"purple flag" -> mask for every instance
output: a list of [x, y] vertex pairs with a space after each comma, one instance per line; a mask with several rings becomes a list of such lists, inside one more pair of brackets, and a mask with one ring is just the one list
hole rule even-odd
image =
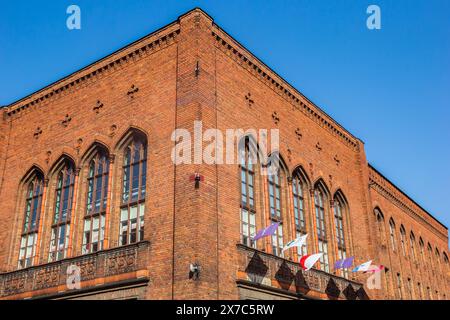
[[268, 227], [258, 231], [252, 240], [255, 241], [259, 239], [264, 237], [273, 235], [277, 228], [278, 228], [279, 222], [271, 224], [269, 227]]
[[343, 262], [342, 263], [341, 268], [349, 268], [351, 267], [353, 263], [354, 257], [350, 257], [346, 259], [345, 258]]
[[344, 261], [346, 260], [344, 260], [340, 259], [336, 261], [334, 265], [334, 269], [341, 269]]

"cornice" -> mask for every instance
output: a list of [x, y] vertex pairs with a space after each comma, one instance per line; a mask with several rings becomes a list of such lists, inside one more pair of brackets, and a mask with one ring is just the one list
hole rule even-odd
[[43, 105], [62, 95], [84, 86], [98, 79], [103, 76], [123, 68], [129, 61], [136, 61], [148, 55], [166, 47], [175, 42], [180, 31], [178, 23], [173, 23], [140, 39], [115, 52], [64, 78], [38, 91], [3, 108], [4, 117], [8, 118], [17, 115], [30, 107]]
[[351, 134], [334, 120], [297, 90], [289, 84], [247, 50], [235, 40], [216, 25], [211, 34], [215, 40], [216, 47], [239, 64], [250, 73], [292, 105], [295, 109], [300, 111], [334, 136], [340, 139], [343, 143], [356, 152], [360, 151], [358, 139]]
[[[426, 212], [419, 208], [413, 203], [400, 191], [393, 185], [372, 168], [369, 166], [369, 186], [375, 190], [381, 195], [390, 201], [415, 220], [419, 222], [426, 227], [433, 233], [447, 243], [447, 234], [435, 226], [433, 222], [436, 222], [434, 217], [431, 216]], [[429, 220], [433, 218], [433, 221]]]

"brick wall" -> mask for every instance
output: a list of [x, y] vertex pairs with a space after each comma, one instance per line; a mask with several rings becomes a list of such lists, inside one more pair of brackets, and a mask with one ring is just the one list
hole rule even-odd
[[[166, 27], [151, 35], [29, 97], [8, 106], [0, 128], [0, 170], [5, 167], [0, 186], [1, 203], [0, 208], [0, 270], [16, 269], [23, 213], [23, 178], [33, 165], [42, 171], [49, 182], [45, 210], [42, 215], [43, 231], [40, 244], [40, 263], [46, 263], [48, 252], [55, 177], [53, 168], [61, 157], [70, 157], [80, 170], [74, 221], [73, 255], [81, 255], [82, 225], [86, 196], [86, 175], [85, 156], [96, 142], [103, 145], [115, 156], [112, 172], [110, 235], [110, 246], [117, 246], [120, 202], [122, 153], [121, 142], [131, 129], [145, 133], [148, 140], [148, 170], [145, 224], [145, 239], [150, 241], [149, 284], [144, 297], [150, 299], [231, 299], [239, 297], [237, 285], [238, 257], [236, 246], [240, 237], [240, 185], [238, 165], [183, 164], [175, 167], [171, 160], [173, 143], [170, 136], [175, 128], [183, 128], [193, 132], [195, 120], [202, 120], [204, 130], [209, 128], [228, 129], [280, 129], [280, 153], [286, 164], [285, 189], [289, 191], [288, 177], [298, 168], [302, 168], [308, 180], [308, 190], [320, 182], [327, 190], [326, 212], [331, 267], [337, 256], [333, 235], [334, 229], [330, 199], [339, 191], [348, 204], [345, 216], [346, 241], [349, 255], [354, 255], [358, 263], [370, 259], [391, 267], [388, 276], [400, 271], [405, 280], [409, 277], [427, 284], [440, 292], [448, 291], [448, 269], [428, 274], [425, 268], [409, 267], [402, 257], [381, 246], [373, 209], [378, 206], [385, 214], [385, 223], [393, 216], [398, 228], [403, 224], [408, 232], [413, 229], [417, 240], [421, 236], [442, 252], [448, 252], [447, 231], [419, 208], [407, 203], [422, 219], [413, 216], [369, 185], [370, 172], [362, 143], [215, 25], [210, 17], [199, 10], [193, 10]], [[267, 195], [264, 178], [260, 176], [256, 182], [257, 222], [259, 229], [267, 224]], [[307, 205], [308, 252], [314, 252], [313, 199], [307, 191], [306, 201]], [[200, 263], [202, 276], [197, 282], [188, 278], [189, 263]], [[392, 283], [390, 290], [368, 291], [370, 298], [394, 298]], [[285, 191], [283, 205], [285, 221], [291, 219], [292, 206]], [[198, 171], [204, 178], [197, 190], [189, 177]], [[268, 241], [259, 241], [258, 249], [271, 252]], [[293, 231], [286, 224], [285, 243], [293, 237]], [[363, 282], [368, 276], [351, 274], [354, 280]], [[409, 202], [404, 196], [399, 202]]]

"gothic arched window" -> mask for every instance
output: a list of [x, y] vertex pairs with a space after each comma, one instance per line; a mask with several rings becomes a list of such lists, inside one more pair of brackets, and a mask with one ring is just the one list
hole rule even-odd
[[73, 200], [75, 177], [75, 171], [73, 163], [71, 161], [65, 160], [64, 164], [58, 173], [57, 178], [57, 182], [55, 192], [55, 199], [54, 214], [52, 226], [51, 240], [49, 254], [49, 261], [54, 261], [66, 258], [69, 243], [70, 227], [70, 223]]
[[122, 194], [120, 216], [120, 228], [119, 245], [124, 245], [144, 240], [144, 217], [145, 209], [147, 158], [147, 144], [144, 138], [136, 135], [124, 150], [123, 173]]
[[[338, 255], [339, 259], [347, 259], [347, 251], [344, 233], [344, 212], [345, 208], [344, 203], [339, 195], [334, 197], [334, 214], [335, 228], [337, 245], [338, 251]], [[348, 277], [348, 269], [342, 269], [343, 271], [344, 277]]]
[[413, 232], [411, 232], [410, 235], [410, 250], [412, 259], [416, 259], [416, 252], [415, 245], [416, 247], [415, 241], [415, 237]]
[[402, 252], [403, 256], [405, 256], [407, 255], [406, 246], [406, 233], [405, 229], [403, 225], [401, 225], [400, 230], [400, 239]]
[[268, 185], [269, 200], [270, 218], [273, 223], [278, 222], [279, 224], [277, 229], [272, 236], [272, 250], [273, 254], [278, 255], [282, 255], [283, 243], [283, 223], [282, 204], [283, 190], [282, 186], [283, 182], [282, 180], [284, 175], [280, 168], [267, 176]]
[[424, 242], [422, 238], [420, 236], [419, 242], [419, 246], [420, 254], [422, 262], [425, 262], [425, 257], [424, 246]]
[[[294, 212], [294, 216], [296, 238], [306, 234], [305, 204], [305, 200], [306, 184], [304, 180], [301, 175], [299, 170], [296, 170], [293, 176], [292, 183], [293, 206]], [[297, 247], [298, 254], [302, 255], [306, 255], [306, 245], [303, 245], [301, 248]]]
[[241, 210], [241, 243], [252, 247], [256, 247], [256, 243], [251, 238], [256, 232], [256, 218], [255, 195], [255, 173], [257, 163], [256, 158], [252, 152], [255, 151], [250, 144], [250, 140], [247, 136], [244, 141], [244, 145], [240, 153], [240, 169], [241, 191], [241, 202], [240, 206]]
[[391, 247], [394, 252], [396, 249], [395, 231], [395, 223], [393, 219], [391, 218], [389, 222], [389, 229], [390, 237]]
[[25, 209], [23, 225], [21, 236], [18, 265], [18, 268], [25, 268], [33, 265], [33, 260], [36, 253], [36, 248], [39, 224], [39, 220], [42, 206], [43, 186], [43, 176], [38, 173], [34, 177], [28, 184], [25, 202]]
[[320, 259], [320, 268], [324, 271], [329, 272], [328, 244], [326, 231], [325, 212], [325, 196], [323, 191], [318, 185], [314, 191], [315, 214], [316, 224], [316, 230], [318, 238], [318, 246], [319, 252], [323, 253]]
[[377, 228], [379, 239], [382, 245], [385, 245], [386, 243], [386, 238], [385, 227], [384, 216], [381, 211], [377, 208], [374, 211], [376, 219], [377, 224]]
[[109, 165], [109, 158], [106, 152], [100, 149], [99, 149], [92, 160], [89, 162], [89, 166], [87, 178], [87, 194], [86, 209], [84, 223], [83, 236], [82, 253], [85, 254], [95, 252], [103, 249], [103, 244], [105, 232], [105, 221], [108, 193]]

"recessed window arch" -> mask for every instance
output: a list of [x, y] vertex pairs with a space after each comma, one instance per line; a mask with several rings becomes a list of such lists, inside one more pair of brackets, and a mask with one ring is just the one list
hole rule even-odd
[[252, 239], [252, 238], [256, 232], [256, 194], [255, 189], [256, 179], [258, 172], [258, 167], [257, 146], [251, 136], [247, 136], [242, 138], [239, 144], [239, 158], [240, 170], [241, 190], [240, 213], [240, 227], [241, 243], [251, 247], [256, 247], [256, 243]]
[[[294, 216], [295, 232], [297, 238], [307, 233], [306, 223], [306, 202], [308, 191], [308, 184], [306, 176], [301, 168], [297, 168], [294, 172], [292, 178], [292, 188], [293, 204]], [[301, 248], [297, 246], [297, 251], [299, 255], [307, 255], [307, 247], [305, 243]]]
[[328, 201], [328, 193], [322, 181], [320, 181], [315, 184], [314, 191], [315, 220], [316, 224], [316, 231], [318, 239], [318, 246], [319, 252], [323, 253], [320, 259], [320, 269], [326, 272], [329, 272], [329, 255], [327, 234], [326, 221], [326, 205]]
[[435, 265], [433, 263], [433, 256], [432, 247], [430, 243], [428, 243], [427, 248], [428, 253], [428, 257], [430, 265], [431, 266]]
[[411, 230], [410, 235], [410, 250], [412, 259], [416, 259], [416, 242], [414, 233]]
[[419, 239], [419, 247], [420, 255], [422, 262], [425, 262], [425, 255], [424, 242], [421, 236]]
[[[335, 194], [333, 200], [334, 218], [336, 239], [337, 243], [338, 257], [340, 259], [347, 259], [347, 244], [345, 238], [345, 222], [346, 212], [348, 209], [348, 207], [344, 197], [340, 191]], [[348, 278], [348, 270], [343, 268], [343, 273], [344, 277]]]
[[283, 202], [285, 199], [285, 192], [284, 194], [287, 170], [284, 162], [278, 153], [275, 154], [272, 154], [270, 158], [276, 160], [271, 160], [278, 162], [278, 165], [272, 166], [273, 163], [269, 163], [269, 168], [275, 167], [275, 170], [268, 171], [267, 177], [269, 200], [269, 209], [270, 219], [272, 223], [279, 222], [278, 228], [272, 236], [272, 250], [273, 254], [281, 256], [284, 244], [283, 231], [283, 227], [285, 215]]
[[93, 155], [87, 163], [87, 169], [86, 182], [87, 186], [86, 195], [86, 205], [85, 209], [83, 233], [82, 254], [95, 252], [104, 248], [105, 227], [108, 192], [109, 168], [110, 164], [109, 153], [106, 149], [100, 146], [96, 146]]
[[395, 223], [393, 219], [391, 218], [389, 221], [389, 228], [390, 240], [392, 251], [395, 251], [396, 249], [395, 229]]
[[386, 236], [385, 225], [384, 216], [382, 212], [379, 208], [375, 208], [374, 211], [375, 216], [377, 224], [377, 230], [379, 239], [381, 244], [384, 245], [386, 244]]
[[403, 225], [401, 225], [400, 228], [400, 242], [403, 256], [405, 256], [407, 255], [406, 244], [406, 233], [405, 229]]
[[56, 261], [67, 257], [71, 227], [70, 223], [72, 210], [74, 192], [75, 176], [75, 167], [73, 161], [66, 158], [64, 158], [59, 169], [56, 173], [56, 186], [54, 194], [54, 207], [50, 245], [49, 254], [49, 261]]
[[129, 136], [123, 149], [122, 178], [122, 190], [120, 210], [119, 245], [125, 245], [144, 240], [144, 220], [146, 192], [147, 170], [147, 141], [146, 137], [143, 133], [136, 131], [132, 131], [131, 135]]
[[18, 263], [18, 268], [26, 268], [32, 266], [34, 258], [36, 254], [39, 223], [41, 213], [44, 185], [44, 177], [41, 171], [34, 170], [29, 179], [24, 183], [25, 193], [25, 201], [24, 218], [22, 226], [20, 245]]
[[435, 248], [436, 263], [438, 271], [441, 271], [439, 270], [441, 266], [440, 255], [438, 248]]

